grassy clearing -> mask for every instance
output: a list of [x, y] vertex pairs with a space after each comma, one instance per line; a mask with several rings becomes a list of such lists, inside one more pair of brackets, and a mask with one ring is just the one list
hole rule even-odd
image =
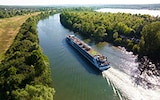
[[21, 25], [25, 22], [25, 20], [31, 16], [33, 16], [38, 14], [40, 13], [34, 13], [32, 14], [25, 15], [23, 16], [17, 16], [9, 18], [0, 19], [0, 62], [3, 58], [4, 54], [9, 47], [12, 43], [19, 30]]

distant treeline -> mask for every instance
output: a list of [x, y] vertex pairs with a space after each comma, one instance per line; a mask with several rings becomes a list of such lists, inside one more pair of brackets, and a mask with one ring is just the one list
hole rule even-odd
[[26, 21], [21, 27], [14, 41], [10, 47], [5, 54], [5, 56], [0, 65], [0, 99], [7, 100], [52, 100], [53, 98], [54, 92], [55, 94], [54, 88], [52, 88], [52, 82], [48, 58], [43, 54], [41, 49], [39, 45], [38, 33], [36, 29], [38, 21], [47, 17], [51, 14], [54, 14], [54, 12], [42, 12], [41, 14], [28, 18]]
[[15, 7], [17, 6], [0, 6], [0, 19], [3, 18], [7, 18], [20, 15], [29, 14], [36, 12], [49, 11], [53, 12], [54, 11], [58, 11], [58, 12], [62, 9], [58, 9], [53, 7], [30, 7], [32, 6], [28, 7], [23, 6], [25, 7], [21, 6], [23, 7], [19, 6]]
[[0, 18], [7, 18], [20, 15], [28, 14], [33, 12], [37, 12], [31, 9], [13, 9], [5, 8], [1, 8], [0, 11]]
[[113, 43], [114, 45], [118, 45], [126, 47], [127, 49], [132, 51], [141, 55], [146, 55], [152, 58], [160, 59], [160, 54], [157, 53], [160, 51], [160, 28], [158, 28], [160, 23], [160, 18], [158, 17], [153, 17], [149, 15], [145, 15], [135, 14], [134, 15], [125, 13], [104, 13], [89, 11], [63, 11], [60, 16], [60, 20], [63, 26], [72, 30], [75, 32], [79, 32], [79, 33], [84, 35], [97, 41], [107, 41]]
[[98, 7], [98, 5], [95, 7], [100, 8], [116, 8], [129, 9], [143, 9], [156, 10], [160, 10], [160, 4], [134, 4], [130, 5], [132, 4], [129, 5], [117, 4], [118, 5], [114, 4], [115, 5], [111, 4], [113, 5], [109, 4], [111, 5], [99, 5]]

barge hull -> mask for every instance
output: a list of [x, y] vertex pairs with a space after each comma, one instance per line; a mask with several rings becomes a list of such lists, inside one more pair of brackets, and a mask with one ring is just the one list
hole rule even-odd
[[[102, 61], [98, 60], [101, 58], [99, 57], [105, 57], [103, 56], [99, 53], [97, 52], [96, 54], [98, 55], [91, 55], [89, 52], [89, 50], [94, 50], [92, 48], [82, 41], [77, 38], [73, 35], [68, 35], [70, 36], [66, 36], [68, 37], [66, 38], [68, 43], [73, 47], [79, 52], [88, 60], [97, 68], [102, 71], [108, 69], [110, 67], [108, 62], [105, 58], [101, 59], [106, 61]], [[87, 48], [88, 48], [88, 50], [84, 50]]]

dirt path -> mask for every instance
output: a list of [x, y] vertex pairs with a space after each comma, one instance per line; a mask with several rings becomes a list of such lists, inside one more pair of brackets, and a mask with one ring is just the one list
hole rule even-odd
[[2, 59], [4, 54], [9, 47], [12, 43], [19, 30], [21, 25], [25, 22], [25, 20], [31, 16], [33, 16], [38, 14], [40, 13], [32, 13], [34, 14], [29, 14], [22, 16], [17, 16], [9, 18], [0, 19], [0, 62]]

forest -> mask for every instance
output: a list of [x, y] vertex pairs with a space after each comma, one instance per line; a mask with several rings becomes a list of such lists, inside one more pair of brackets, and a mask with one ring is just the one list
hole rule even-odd
[[0, 19], [5, 18], [9, 18], [10, 17], [22, 15], [26, 14], [30, 14], [36, 12], [47, 11], [51, 11], [52, 13], [53, 10], [58, 11], [62, 9], [57, 9], [53, 7], [45, 7], [41, 6], [43, 7], [37, 6], [39, 7], [25, 6], [27, 7], [23, 6], [16, 6], [18, 7], [14, 6], [0, 6]]
[[[63, 10], [63, 8], [59, 9], [47, 8], [40, 7], [42, 8], [18, 8], [0, 7], [0, 18], [6, 18], [42, 11], [39, 15], [28, 18], [24, 24], [21, 27], [14, 41], [10, 47], [5, 54], [3, 59], [0, 64], [0, 99], [6, 100], [10, 99], [17, 100], [54, 99], [53, 98], [55, 91], [53, 87], [50, 70], [48, 58], [42, 53], [42, 50], [39, 45], [38, 33], [36, 29], [36, 26], [39, 20], [47, 17]], [[139, 56], [147, 56], [155, 61], [159, 63], [160, 59], [160, 53], [159, 55], [160, 47], [160, 17], [153, 17], [149, 15], [145, 15], [135, 14], [134, 15], [127, 13], [100, 13], [96, 12], [91, 9], [81, 8], [69, 8], [64, 10], [60, 15], [60, 20], [63, 26], [81, 34], [86, 37], [90, 38], [97, 42], [106, 41], [112, 43], [113, 45], [126, 47], [129, 51], [133, 51], [135, 54], [139, 54]]]
[[0, 93], [0, 98], [4, 100], [49, 100], [53, 99], [53, 94], [54, 96], [55, 91], [52, 85], [51, 72], [50, 73], [49, 61], [47, 57], [42, 53], [42, 49], [39, 45], [38, 33], [36, 29], [38, 21], [47, 17], [50, 15], [56, 13], [52, 11], [44, 11], [46, 12], [41, 12], [39, 15], [28, 18], [24, 24], [22, 25], [14, 41], [10, 47], [5, 54], [4, 59], [1, 61], [0, 66], [0, 89], [1, 95]]
[[[0, 6], [0, 18], [7, 18], [15, 16], [22, 16], [25, 14], [31, 14], [35, 12], [41, 13], [37, 15], [29, 18], [22, 24], [20, 29], [12, 44], [9, 48], [4, 55], [3, 59], [0, 62], [0, 90], [1, 94], [0, 95], [0, 99], [5, 100], [36, 100], [53, 100], [53, 97], [55, 93], [55, 91], [53, 87], [53, 82], [52, 82], [50, 69], [48, 57], [43, 54], [41, 49], [39, 45], [38, 33], [36, 29], [37, 28], [36, 26], [39, 20], [41, 20], [49, 16], [62, 11], [63, 8], [59, 9], [54, 9], [54, 7], [26, 7], [28, 8], [22, 7], [12, 7]], [[69, 9], [73, 9], [77, 10], [81, 9], [85, 10], [85, 8], [67, 8]]]
[[153, 17], [149, 15], [134, 14], [126, 13], [104, 13], [92, 11], [63, 11], [60, 16], [60, 20], [63, 26], [72, 30], [92, 39], [96, 41], [106, 41], [111, 43], [117, 46], [121, 46], [126, 47], [129, 51], [133, 51], [135, 54], [139, 54], [141, 56], [148, 56], [149, 58], [153, 59], [158, 62], [160, 61], [160, 54], [158, 53], [160, 50], [160, 27], [159, 29], [160, 21], [160, 17]]
[[38, 10], [36, 9], [25, 8], [21, 8], [13, 7], [14, 8], [10, 7], [0, 6], [0, 19], [3, 18], [7, 18], [20, 15], [29, 14], [34, 12], [38, 12]]

